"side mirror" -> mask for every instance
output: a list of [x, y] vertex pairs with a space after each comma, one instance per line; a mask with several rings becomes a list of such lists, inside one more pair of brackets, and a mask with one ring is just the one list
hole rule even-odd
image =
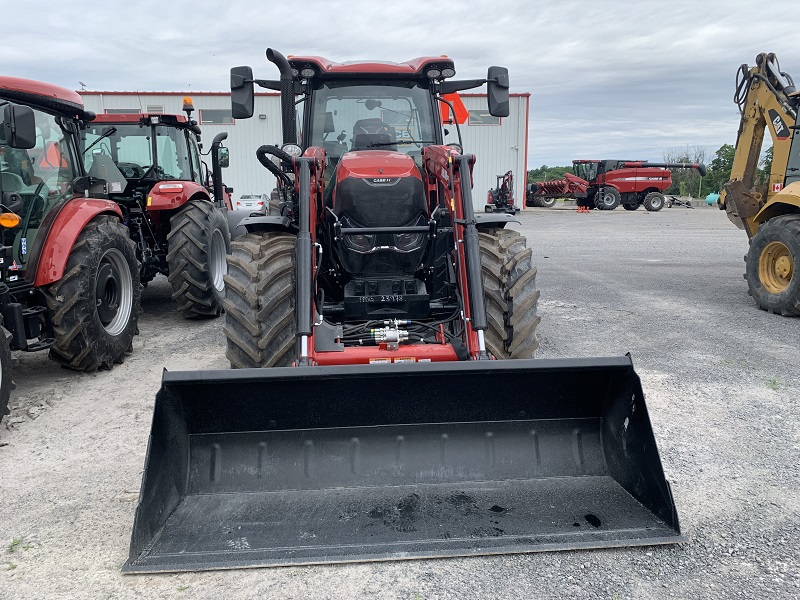
[[220, 147], [218, 150], [218, 160], [220, 168], [225, 168], [229, 167], [230, 162], [229, 155], [229, 149], [226, 147]]
[[232, 117], [235, 119], [246, 119], [252, 117], [254, 112], [254, 91], [253, 72], [251, 67], [248, 66], [232, 67], [230, 74], [230, 79], [232, 110]]
[[30, 107], [26, 106], [11, 104], [7, 104], [4, 109], [3, 118], [3, 128], [4, 138], [12, 148], [23, 149], [32, 149], [36, 143], [36, 133], [34, 113]]
[[493, 66], [488, 69], [487, 79], [488, 93], [488, 103], [489, 111], [492, 116], [503, 117], [509, 116], [509, 80], [508, 69], [503, 67]]

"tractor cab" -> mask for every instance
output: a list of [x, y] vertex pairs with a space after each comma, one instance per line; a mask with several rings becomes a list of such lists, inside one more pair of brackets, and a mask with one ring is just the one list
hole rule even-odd
[[[5, 106], [8, 126], [0, 128], [0, 195], [8, 224], [13, 226], [0, 227], [0, 239], [10, 256], [6, 256], [9, 272], [6, 278], [11, 284], [22, 280], [34, 241], [46, 215], [74, 196], [74, 182], [81, 173], [77, 157], [73, 136], [75, 128], [73, 121], [60, 114], [55, 114], [36, 107], [13, 105], [8, 102]], [[12, 139], [11, 124], [12, 114], [17, 115], [15, 133], [22, 133], [24, 113], [31, 136], [27, 143], [20, 143]]]
[[201, 171], [197, 141], [193, 131], [196, 127], [183, 116], [152, 114], [101, 114], [81, 132], [81, 143], [87, 167], [99, 157], [105, 157], [115, 165], [124, 177], [125, 188], [116, 191], [128, 194], [138, 188], [145, 187], [147, 192], [155, 183], [162, 181], [192, 181], [201, 184]]

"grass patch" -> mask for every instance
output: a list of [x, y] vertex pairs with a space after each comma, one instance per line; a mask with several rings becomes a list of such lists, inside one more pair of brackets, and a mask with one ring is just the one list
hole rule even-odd
[[13, 538], [7, 547], [7, 553], [12, 554], [19, 550], [28, 550], [33, 548], [33, 544], [29, 542], [25, 542], [24, 537], [20, 537], [16, 538]]

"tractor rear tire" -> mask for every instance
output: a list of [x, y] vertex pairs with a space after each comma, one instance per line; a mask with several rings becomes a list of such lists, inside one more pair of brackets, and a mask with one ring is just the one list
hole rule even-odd
[[639, 208], [640, 204], [636, 203], [638, 204], [623, 204], [623, 208], [626, 210], [633, 211], [637, 210]]
[[621, 201], [621, 196], [619, 191], [615, 188], [610, 186], [606, 186], [601, 194], [598, 193], [596, 197], [596, 208], [603, 210], [615, 210]]
[[91, 220], [78, 237], [72, 248], [62, 278], [43, 289], [54, 329], [55, 341], [48, 354], [52, 360], [70, 369], [91, 372], [101, 369], [111, 369], [115, 363], [122, 363], [127, 352], [131, 352], [133, 337], [139, 332], [137, 328], [141, 290], [139, 264], [136, 258], [134, 243], [129, 239], [127, 229], [115, 217], [100, 215]]
[[295, 359], [296, 335], [295, 298], [296, 294], [295, 257], [296, 236], [281, 232], [247, 233], [237, 238], [231, 245], [231, 253], [228, 257], [228, 271], [225, 277], [226, 298], [224, 302], [225, 314], [224, 332], [227, 340], [226, 356], [230, 362], [232, 368], [257, 368], [279, 366], [291, 366]]
[[216, 317], [222, 312], [225, 295], [224, 286], [224, 277], [226, 270], [226, 257], [231, 245], [227, 216], [208, 200], [196, 200], [190, 202], [170, 219], [170, 231], [167, 237], [169, 251], [167, 255], [169, 270], [168, 278], [173, 290], [172, 298], [177, 302], [179, 309], [186, 318]]
[[485, 333], [486, 349], [498, 359], [532, 358], [538, 345], [536, 337], [536, 328], [540, 320], [536, 310], [540, 293], [536, 288], [537, 269], [532, 264], [532, 250], [526, 247], [526, 238], [511, 229], [488, 229], [479, 231], [480, 248], [488, 328]]
[[749, 292], [761, 309], [786, 316], [800, 316], [800, 215], [791, 214], [775, 217], [762, 224], [751, 241], [750, 250], [745, 258], [746, 264], [745, 277], [748, 283]]
[[660, 211], [665, 206], [666, 202], [664, 195], [660, 193], [656, 192], [649, 192], [645, 197], [644, 202], [644, 206], [647, 211], [654, 212]]
[[10, 348], [10, 339], [11, 335], [6, 331], [4, 327], [0, 326], [0, 420], [5, 415], [9, 414], [9, 404], [11, 392], [14, 387], [12, 380], [12, 356]]

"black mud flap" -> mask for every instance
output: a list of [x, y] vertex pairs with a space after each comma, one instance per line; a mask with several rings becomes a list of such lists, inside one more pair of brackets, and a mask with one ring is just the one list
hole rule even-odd
[[443, 557], [662, 544], [684, 542], [670, 490], [663, 473], [640, 383], [629, 357], [592, 359], [522, 360], [165, 373], [157, 398], [142, 487], [125, 572], [161, 572]]

